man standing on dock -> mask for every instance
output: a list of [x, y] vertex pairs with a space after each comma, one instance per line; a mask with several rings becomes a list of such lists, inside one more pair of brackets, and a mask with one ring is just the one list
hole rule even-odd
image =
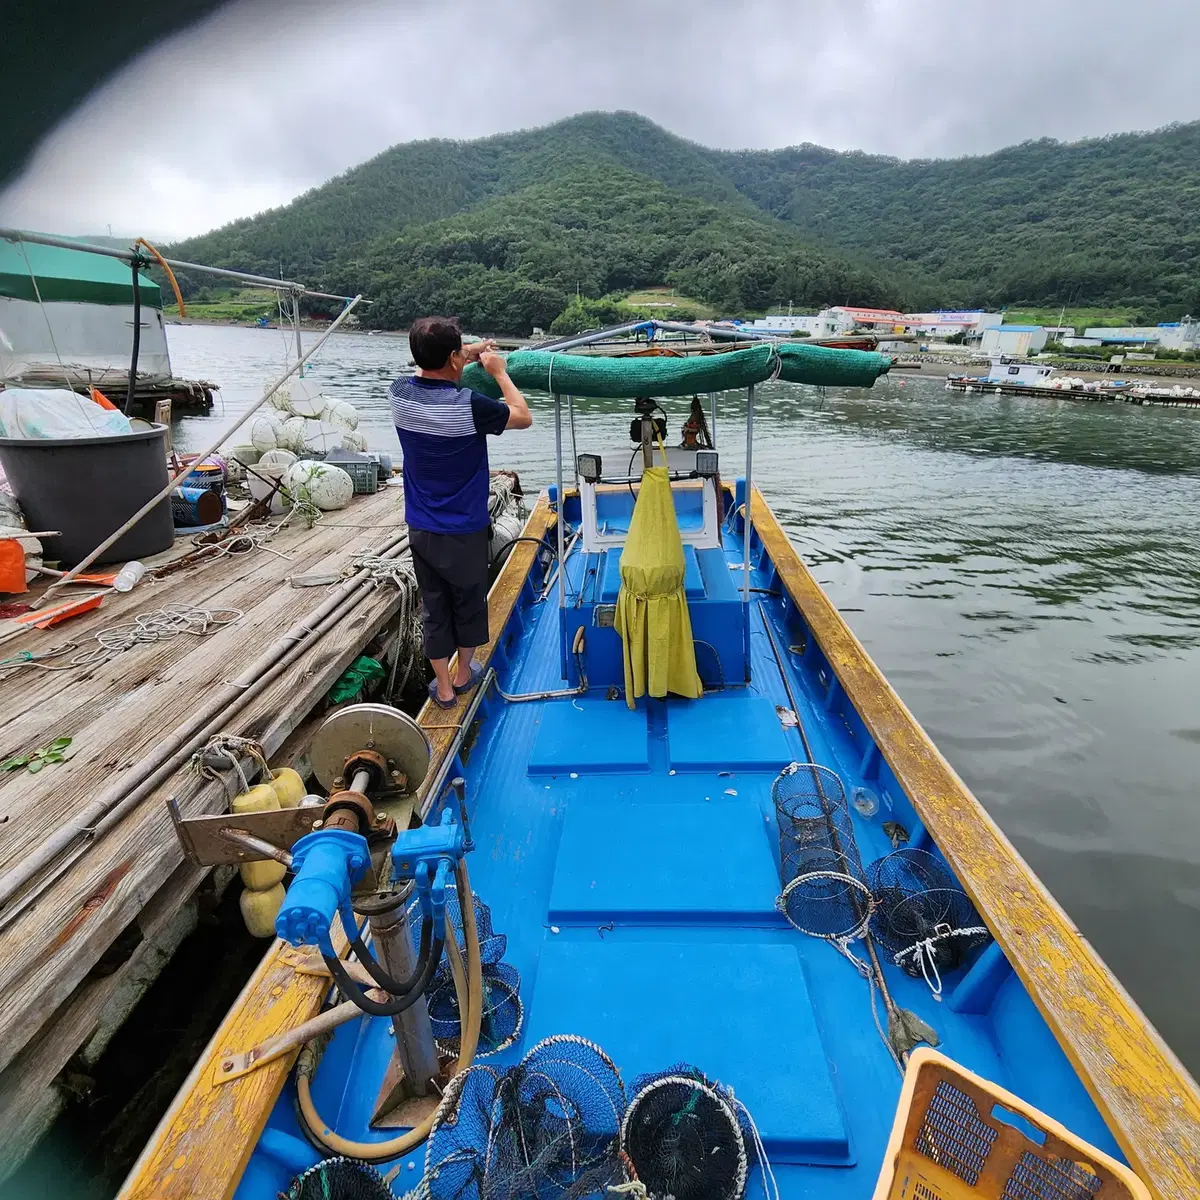
[[[504, 359], [489, 340], [464, 346], [457, 319], [432, 316], [415, 320], [409, 334], [410, 351], [417, 369], [414, 377], [399, 377], [390, 387], [391, 409], [402, 449], [406, 517], [415, 572], [421, 596], [424, 649], [436, 676], [429, 686], [430, 698], [442, 708], [452, 708], [457, 696], [475, 686], [484, 671], [472, 662], [475, 648], [488, 642], [487, 584], [489, 531], [489, 469], [486, 436], [532, 426], [532, 416], [525, 398], [508, 376]], [[504, 399], [499, 401], [460, 385], [464, 366], [477, 360], [499, 386]], [[454, 675], [449, 670], [450, 655], [458, 650]]]

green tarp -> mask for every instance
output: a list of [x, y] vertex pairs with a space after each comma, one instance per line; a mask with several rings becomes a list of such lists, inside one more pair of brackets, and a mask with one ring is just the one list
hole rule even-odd
[[[0, 239], [0, 296], [36, 302], [39, 293], [44, 302], [76, 302], [111, 305], [133, 305], [132, 272], [128, 263], [107, 256], [26, 242], [15, 243]], [[141, 302], [148, 308], [162, 309], [162, 298], [159, 286], [143, 273], [140, 277]], [[31, 273], [38, 281], [35, 289]]]
[[[641, 395], [663, 397], [739, 389], [770, 379], [778, 367], [780, 379], [813, 385], [870, 387], [891, 365], [890, 357], [878, 353], [813, 346], [766, 343], [746, 349], [685, 357], [655, 356], [616, 357], [530, 350], [515, 352], [508, 357], [508, 370], [517, 387], [577, 396], [623, 398]], [[475, 363], [464, 371], [463, 385], [497, 398], [501, 395], [495, 381]]]

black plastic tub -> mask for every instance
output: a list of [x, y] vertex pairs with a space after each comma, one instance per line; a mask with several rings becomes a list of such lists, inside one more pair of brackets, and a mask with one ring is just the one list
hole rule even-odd
[[[32, 531], [61, 531], [61, 536], [43, 539], [46, 558], [72, 566], [78, 563], [167, 485], [166, 426], [156, 425], [127, 434], [69, 439], [32, 439], [0, 438], [0, 465]], [[138, 559], [170, 548], [175, 537], [170, 499], [164, 499], [95, 561], [99, 564]]]

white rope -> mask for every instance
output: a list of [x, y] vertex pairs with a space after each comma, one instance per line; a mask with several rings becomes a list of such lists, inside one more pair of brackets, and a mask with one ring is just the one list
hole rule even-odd
[[359, 554], [352, 557], [349, 564], [342, 572], [344, 577], [349, 577], [360, 571], [366, 573], [375, 588], [390, 582], [399, 588], [403, 589], [416, 587], [415, 573], [410, 556], [406, 555], [396, 559], [384, 558], [369, 554]]
[[742, 1101], [734, 1096], [733, 1089], [729, 1088], [728, 1093], [736, 1108], [743, 1114], [750, 1129], [755, 1150], [763, 1175], [762, 1183], [764, 1194], [768, 1200], [780, 1200], [780, 1192], [759, 1131], [751, 1113]]
[[876, 1001], [877, 980], [875, 971], [872, 965], [857, 958], [849, 948], [849, 939], [841, 940], [834, 939], [832, 943], [854, 966], [857, 971], [869, 983], [870, 1010], [874, 1024], [881, 1040], [900, 1073], [904, 1075], [904, 1067], [879, 1019]]
[[990, 931], [985, 927], [975, 927], [953, 928], [943, 925], [935, 927], [935, 933], [896, 953], [893, 957], [894, 964], [905, 970], [905, 959], [914, 958], [926, 983], [935, 997], [940, 997], [944, 988], [936, 960], [937, 943], [957, 937], [968, 937], [989, 936]]
[[606, 1191], [610, 1194], [631, 1196], [636, 1200], [650, 1200], [649, 1194], [644, 1184], [637, 1180], [632, 1180], [624, 1183], [608, 1186]]
[[95, 647], [74, 656], [70, 665], [84, 667], [98, 665], [136, 646], [169, 640], [183, 633], [201, 637], [240, 620], [245, 615], [241, 610], [233, 608], [202, 609], [176, 603], [151, 612], [136, 614], [132, 620], [101, 629], [94, 634]]

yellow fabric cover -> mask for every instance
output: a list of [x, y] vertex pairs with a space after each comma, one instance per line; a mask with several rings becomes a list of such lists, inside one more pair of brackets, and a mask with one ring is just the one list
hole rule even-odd
[[616, 607], [615, 626], [622, 639], [626, 700], [631, 709], [639, 696], [664, 697], [668, 692], [690, 698], [701, 697], [703, 687], [696, 668], [695, 651], [684, 587], [685, 559], [666, 467], [645, 468], [621, 560], [621, 584]]

